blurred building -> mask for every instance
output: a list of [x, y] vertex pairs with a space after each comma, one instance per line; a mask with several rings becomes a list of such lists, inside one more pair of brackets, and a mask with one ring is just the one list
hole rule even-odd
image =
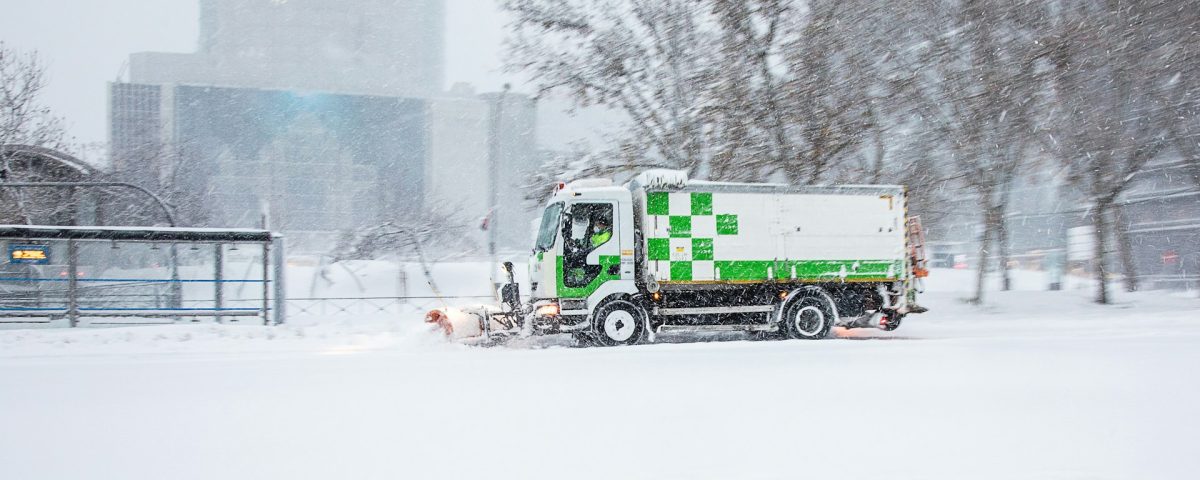
[[490, 164], [488, 175], [494, 178], [489, 194], [495, 194], [495, 205], [490, 224], [495, 226], [496, 242], [502, 248], [511, 246], [524, 250], [532, 248], [535, 229], [530, 224], [540, 217], [540, 206], [530, 206], [526, 204], [524, 191], [530, 178], [540, 166], [542, 158], [538, 149], [538, 109], [535, 101], [527, 96], [507, 92], [480, 95], [487, 103], [489, 139], [493, 142], [489, 145], [489, 150], [496, 160]]
[[[260, 225], [265, 213], [272, 229], [284, 231], [300, 249], [324, 250], [341, 231], [429, 211], [450, 215], [472, 227], [493, 211], [514, 221], [500, 221], [498, 242], [503, 249], [527, 248], [529, 212], [513, 192], [521, 175], [536, 167], [536, 104], [527, 96], [515, 94], [476, 94], [465, 85], [443, 93], [443, 0], [352, 0], [347, 2], [202, 0], [200, 51], [191, 54], [141, 53], [131, 55], [129, 81], [109, 85], [111, 156], [114, 169], [150, 187], [184, 188], [200, 194], [211, 225], [235, 227]], [[486, 249], [486, 234], [477, 231], [475, 243]]]
[[[232, 227], [258, 226], [266, 213], [271, 227], [292, 234], [299, 243], [318, 249], [344, 230], [396, 219], [428, 209], [474, 225], [491, 211], [490, 182], [495, 177], [499, 190], [497, 211], [508, 212], [515, 221], [500, 223], [500, 244], [507, 249], [527, 247], [526, 222], [515, 222], [531, 215], [520, 204], [518, 178], [534, 167], [533, 103], [527, 96], [507, 94], [504, 112], [492, 113], [497, 101], [474, 96], [423, 98], [392, 97], [176, 84], [120, 84], [110, 85], [110, 95], [114, 167], [151, 186], [180, 188], [201, 193], [211, 224]], [[492, 167], [489, 135], [496, 135], [496, 164]], [[482, 249], [484, 236], [480, 232], [477, 241]]]
[[200, 0], [200, 39], [197, 53], [173, 53], [143, 52], [130, 55], [130, 82], [148, 84], [177, 83], [236, 86], [284, 90], [308, 90], [409, 97], [424, 97], [440, 93], [443, 84], [444, 28], [444, 0], [342, 0], [335, 2], [320, 0]]
[[1187, 161], [1173, 155], [1163, 155], [1134, 175], [1129, 191], [1119, 200], [1125, 213], [1119, 221], [1128, 225], [1136, 269], [1146, 288], [1200, 288], [1200, 183], [1188, 170]]

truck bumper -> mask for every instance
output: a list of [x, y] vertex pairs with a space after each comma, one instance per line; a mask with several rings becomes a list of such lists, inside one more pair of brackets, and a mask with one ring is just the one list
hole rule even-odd
[[532, 305], [534, 313], [531, 317], [532, 334], [542, 335], [576, 332], [588, 328], [588, 312], [585, 308], [586, 304], [581, 300], [565, 299], [537, 299]]
[[532, 330], [534, 334], [541, 335], [569, 333], [585, 330], [588, 326], [587, 316], [567, 315], [560, 315], [558, 316], [534, 316], [532, 320]]

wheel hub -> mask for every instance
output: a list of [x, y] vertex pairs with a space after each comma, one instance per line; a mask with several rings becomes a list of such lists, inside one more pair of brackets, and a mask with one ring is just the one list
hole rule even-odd
[[636, 330], [635, 320], [632, 315], [619, 309], [608, 314], [605, 319], [603, 327], [605, 335], [612, 340], [619, 342], [624, 342], [630, 339]]
[[825, 316], [823, 312], [818, 308], [814, 306], [806, 306], [799, 309], [794, 316], [793, 321], [797, 331], [807, 335], [814, 335], [820, 331], [824, 324]]

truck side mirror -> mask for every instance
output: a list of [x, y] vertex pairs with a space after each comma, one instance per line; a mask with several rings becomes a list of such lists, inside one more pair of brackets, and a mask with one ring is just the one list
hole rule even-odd
[[502, 264], [503, 268], [506, 273], [508, 278], [508, 282], [511, 284], [515, 283], [514, 270], [513, 262], [507, 261]]

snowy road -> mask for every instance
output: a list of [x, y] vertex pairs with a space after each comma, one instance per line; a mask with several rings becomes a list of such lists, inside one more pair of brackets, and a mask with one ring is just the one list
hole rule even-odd
[[1078, 292], [1010, 292], [992, 297], [1006, 306], [979, 309], [958, 303], [959, 293], [945, 292], [926, 296], [934, 311], [891, 333], [854, 331], [828, 341], [674, 343], [613, 349], [481, 349], [439, 344], [409, 324], [266, 327], [181, 326], [77, 331], [0, 331], [0, 478], [224, 479], [259, 478], [1014, 478], [1076, 479], [1195, 478], [1200, 469], [1200, 374], [1200, 300], [1144, 293], [1117, 307], [1094, 307]]

